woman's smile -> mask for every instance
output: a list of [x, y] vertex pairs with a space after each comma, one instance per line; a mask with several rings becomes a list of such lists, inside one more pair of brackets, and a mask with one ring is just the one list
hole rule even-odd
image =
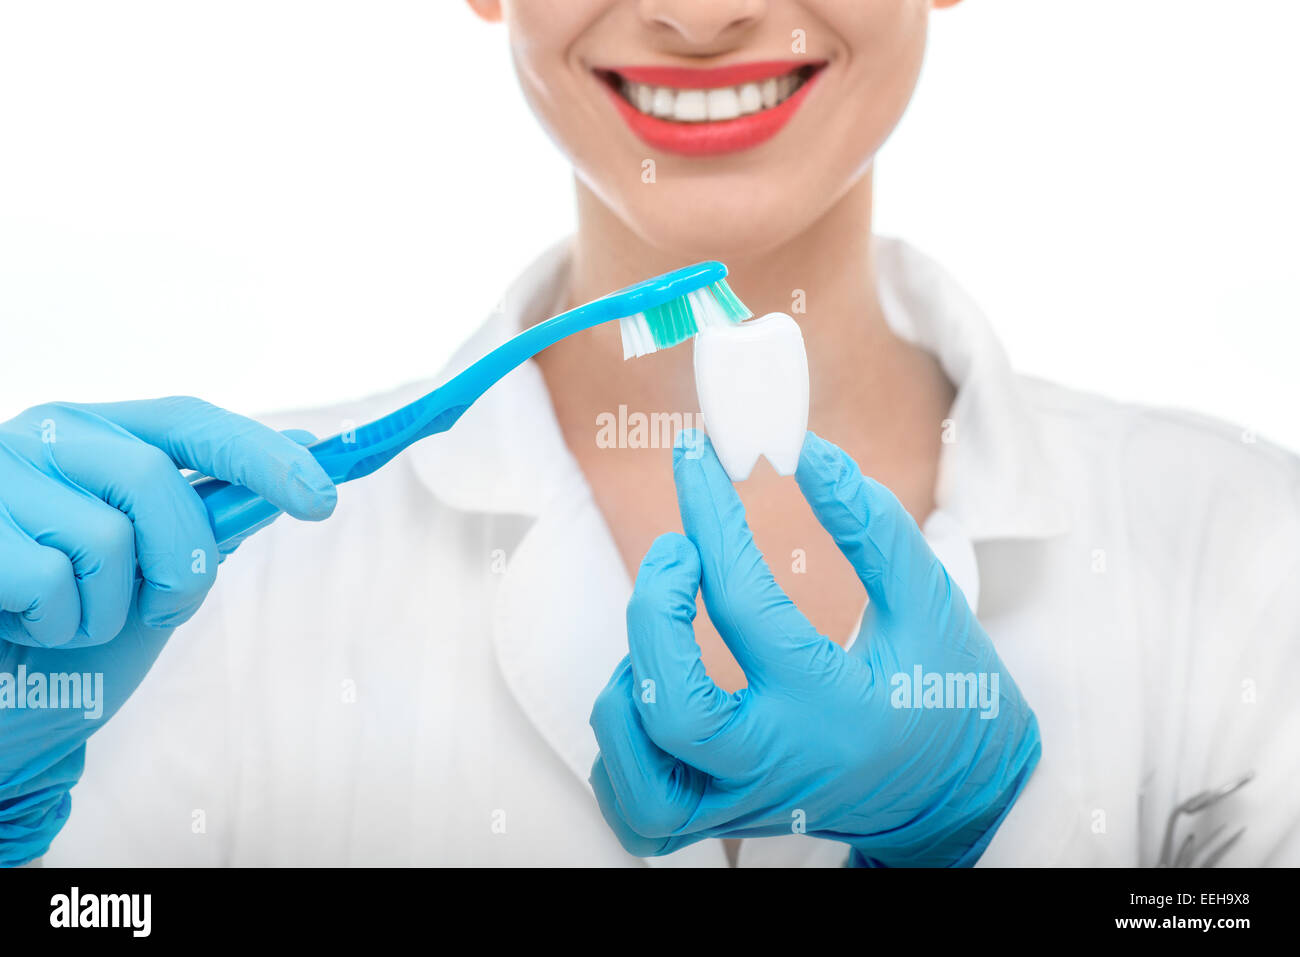
[[[863, 175], [905, 110], [920, 72], [931, 5], [952, 0], [874, 0], [870, 4], [831, 0], [520, 0], [504, 4], [475, 1], [489, 17], [504, 16], [511, 32], [513, 57], [525, 97], [549, 134], [571, 160], [576, 173], [584, 215], [607, 211], [639, 252], [620, 259], [644, 268], [648, 246], [668, 269], [692, 260], [721, 259], [734, 270], [806, 235], [852, 189], [868, 194]], [[629, 268], [629, 283], [643, 277]]]
[[754, 61], [716, 68], [692, 68], [653, 66], [598, 68], [592, 72], [604, 83], [618, 112], [641, 140], [653, 148], [689, 156], [704, 156], [752, 148], [776, 135], [800, 108], [826, 61]]
[[653, 66], [598, 68], [593, 71], [606, 87], [617, 110], [632, 131], [650, 147], [687, 156], [707, 156], [753, 148], [778, 134], [800, 107], [825, 66], [826, 61], [759, 61], [709, 69]]

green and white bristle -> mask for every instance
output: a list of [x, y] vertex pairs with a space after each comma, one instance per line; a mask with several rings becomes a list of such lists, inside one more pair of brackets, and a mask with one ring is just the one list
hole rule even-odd
[[724, 279], [641, 313], [620, 319], [620, 325], [625, 359], [642, 356], [674, 346], [698, 334], [702, 329], [735, 324], [751, 318], [753, 314], [734, 293]]

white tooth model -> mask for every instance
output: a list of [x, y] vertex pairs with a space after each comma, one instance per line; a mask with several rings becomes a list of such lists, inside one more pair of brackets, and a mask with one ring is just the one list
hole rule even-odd
[[785, 313], [772, 313], [734, 325], [705, 327], [696, 338], [694, 346], [695, 379], [705, 429], [725, 470], [734, 482], [748, 478], [760, 455], [764, 455], [781, 476], [795, 473], [807, 426], [809, 398], [809, 379], [805, 348], [799, 325]]

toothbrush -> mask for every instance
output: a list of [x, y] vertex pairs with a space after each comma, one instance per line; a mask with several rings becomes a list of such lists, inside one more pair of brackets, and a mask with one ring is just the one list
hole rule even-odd
[[[682, 343], [704, 329], [742, 322], [753, 315], [727, 286], [725, 264], [709, 261], [690, 266], [629, 286], [524, 330], [427, 395], [365, 426], [315, 442], [309, 450], [337, 485], [368, 476], [418, 440], [449, 430], [478, 398], [505, 375], [547, 347], [575, 333], [614, 320], [620, 320], [625, 359], [644, 355]], [[235, 544], [273, 520], [280, 510], [248, 489], [209, 477], [199, 477], [192, 484], [204, 502], [216, 540], [222, 548]]]

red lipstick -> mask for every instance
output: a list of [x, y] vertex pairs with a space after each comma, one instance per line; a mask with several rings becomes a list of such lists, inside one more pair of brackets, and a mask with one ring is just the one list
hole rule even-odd
[[[753, 148], [772, 138], [783, 129], [802, 105], [825, 64], [805, 61], [764, 61], [701, 69], [649, 66], [609, 68], [595, 71], [605, 83], [617, 111], [637, 137], [652, 148], [684, 156], [701, 157], [720, 155]], [[649, 115], [638, 110], [621, 93], [621, 81], [682, 90], [708, 90], [761, 82], [790, 74], [801, 70], [803, 83], [794, 93], [777, 105], [732, 119], [700, 122], [684, 122]]]

